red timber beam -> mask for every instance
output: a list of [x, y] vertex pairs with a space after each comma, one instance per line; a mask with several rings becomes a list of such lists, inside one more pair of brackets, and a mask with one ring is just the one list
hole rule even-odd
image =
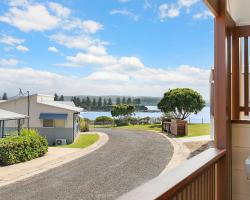
[[235, 22], [234, 21], [227, 11], [227, 0], [204, 0], [212, 12], [215, 16], [214, 25], [214, 81], [214, 121], [215, 143], [216, 147], [220, 149], [226, 149], [226, 156], [224, 160], [218, 164], [217, 169], [218, 174], [217, 181], [217, 199], [222, 200], [232, 200], [232, 176], [231, 169], [232, 165], [231, 160], [231, 54], [232, 50], [235, 46], [231, 46], [232, 40], [231, 41], [233, 31], [235, 26]]
[[220, 8], [219, 4], [219, 0], [203, 0], [204, 2], [210, 10], [214, 15], [215, 16], [219, 15], [220, 10], [219, 6]]

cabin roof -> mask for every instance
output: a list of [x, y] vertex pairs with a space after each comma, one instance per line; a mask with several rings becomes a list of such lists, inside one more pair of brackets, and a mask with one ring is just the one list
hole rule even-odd
[[12, 120], [23, 119], [28, 118], [28, 116], [21, 114], [13, 112], [11, 112], [6, 110], [0, 109], [0, 120]]

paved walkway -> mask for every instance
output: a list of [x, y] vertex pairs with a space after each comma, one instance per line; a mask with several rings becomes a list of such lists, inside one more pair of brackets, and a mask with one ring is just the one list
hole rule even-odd
[[187, 142], [193, 142], [206, 141], [210, 141], [212, 140], [210, 135], [204, 135], [206, 136], [201, 136], [187, 137], [183, 137], [175, 138], [176, 141], [179, 141], [184, 143]]
[[75, 200], [105, 200], [114, 199], [124, 193], [159, 175], [165, 168], [172, 156], [173, 152], [173, 147], [167, 139], [158, 134], [147, 132], [116, 129], [112, 130], [108, 129], [98, 130], [107, 133], [109, 140], [103, 147], [90, 154], [51, 170], [37, 175], [25, 180], [6, 186], [0, 187], [0, 200], [11, 200], [66, 200], [70, 199]]

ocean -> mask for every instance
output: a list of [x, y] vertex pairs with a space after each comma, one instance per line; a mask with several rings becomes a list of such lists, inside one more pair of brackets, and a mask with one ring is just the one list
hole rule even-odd
[[[211, 107], [207, 106], [202, 111], [195, 115], [195, 114], [190, 115], [188, 119], [187, 120], [191, 123], [210, 123], [210, 108]], [[111, 117], [111, 113], [109, 112], [96, 112], [92, 111], [90, 112], [81, 112], [81, 116], [88, 119], [93, 120], [100, 116], [107, 116]], [[134, 117], [138, 117], [142, 118], [143, 117], [158, 118], [162, 116], [162, 113], [160, 112], [136, 112], [134, 116]], [[152, 109], [152, 106], [151, 107]]]

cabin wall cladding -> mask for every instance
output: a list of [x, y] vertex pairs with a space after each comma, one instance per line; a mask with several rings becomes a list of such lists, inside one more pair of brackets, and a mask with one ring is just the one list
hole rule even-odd
[[232, 125], [232, 180], [232, 190], [233, 196], [232, 200], [249, 200], [250, 198], [250, 180], [247, 180], [247, 177], [244, 163], [245, 163], [246, 158], [250, 155], [250, 124], [238, 124], [238, 123]]

